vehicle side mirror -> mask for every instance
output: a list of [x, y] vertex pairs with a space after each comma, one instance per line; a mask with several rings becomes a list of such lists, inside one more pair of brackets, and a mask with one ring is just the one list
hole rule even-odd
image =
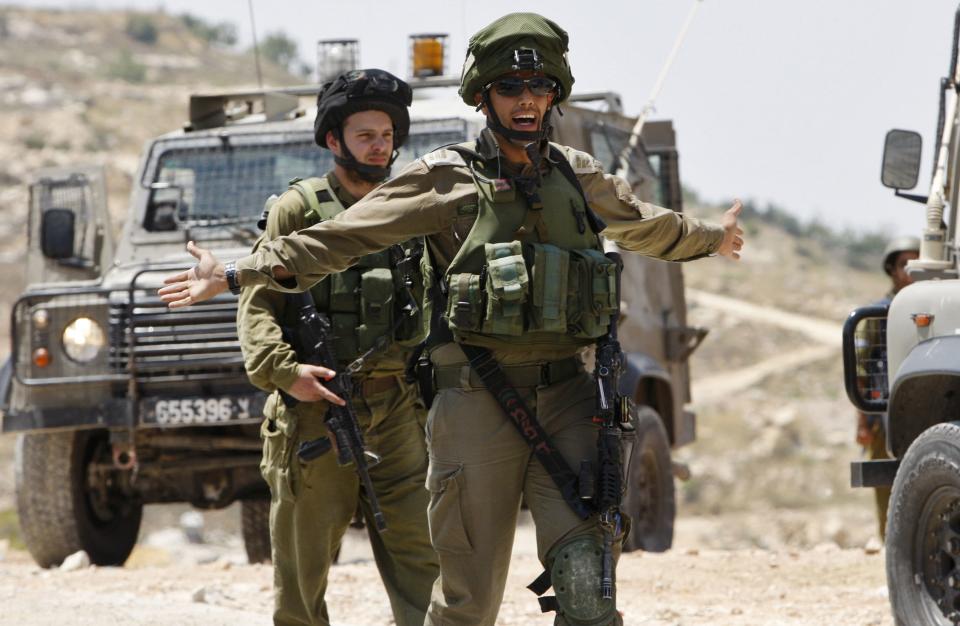
[[885, 139], [881, 179], [883, 185], [896, 190], [913, 189], [917, 183], [921, 160], [922, 138], [917, 132], [893, 129], [888, 132]]
[[48, 258], [60, 260], [74, 258], [75, 224], [76, 217], [73, 211], [63, 208], [50, 208], [43, 212], [41, 224], [41, 251]]
[[888, 304], [860, 307], [849, 315], [843, 327], [843, 356], [845, 389], [849, 399], [856, 408], [865, 413], [881, 413], [886, 411], [889, 394], [889, 385], [887, 361], [886, 332]]

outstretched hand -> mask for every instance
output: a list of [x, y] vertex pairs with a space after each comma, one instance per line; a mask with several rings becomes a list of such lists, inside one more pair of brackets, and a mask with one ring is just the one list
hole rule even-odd
[[724, 228], [724, 237], [717, 251], [719, 255], [727, 257], [736, 260], [740, 260], [740, 251], [744, 245], [743, 235], [743, 231], [738, 224], [738, 217], [742, 210], [742, 204], [740, 200], [736, 199], [731, 207], [723, 215], [720, 221], [721, 226]]
[[193, 268], [175, 275], [165, 277], [163, 282], [166, 286], [158, 290], [161, 300], [168, 304], [169, 308], [177, 308], [184, 307], [210, 299], [228, 289], [223, 267], [209, 250], [198, 247], [192, 240], [187, 245], [186, 250], [199, 261]]

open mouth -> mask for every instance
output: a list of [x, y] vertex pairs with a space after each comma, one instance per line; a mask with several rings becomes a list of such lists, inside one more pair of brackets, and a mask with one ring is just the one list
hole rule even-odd
[[512, 126], [515, 130], [526, 131], [537, 131], [537, 117], [533, 114], [520, 113], [511, 117]]

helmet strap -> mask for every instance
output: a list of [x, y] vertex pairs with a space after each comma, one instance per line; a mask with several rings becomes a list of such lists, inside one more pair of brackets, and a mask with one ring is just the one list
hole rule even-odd
[[391, 167], [399, 155], [399, 150], [394, 150], [392, 155], [386, 166], [376, 166], [362, 163], [357, 160], [349, 149], [343, 136], [342, 127], [338, 126], [335, 130], [338, 141], [340, 145], [343, 156], [334, 155], [334, 160], [336, 164], [356, 174], [361, 180], [372, 183], [378, 183], [382, 182], [388, 178], [391, 172]]

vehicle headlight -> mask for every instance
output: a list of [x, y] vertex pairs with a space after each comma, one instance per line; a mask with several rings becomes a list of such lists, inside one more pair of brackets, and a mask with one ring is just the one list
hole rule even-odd
[[80, 317], [73, 321], [64, 329], [62, 337], [62, 345], [67, 356], [74, 361], [84, 363], [94, 359], [105, 344], [105, 336], [102, 329], [98, 323], [90, 318]]

